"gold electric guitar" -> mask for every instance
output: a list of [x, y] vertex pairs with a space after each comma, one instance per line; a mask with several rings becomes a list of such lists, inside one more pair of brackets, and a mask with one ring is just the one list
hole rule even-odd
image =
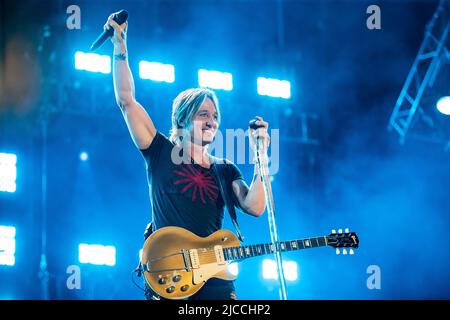
[[336, 247], [336, 253], [340, 253], [340, 247], [343, 254], [347, 254], [347, 248], [349, 254], [353, 254], [353, 248], [358, 248], [359, 240], [356, 233], [340, 230], [337, 234], [334, 230], [331, 234], [326, 236], [281, 242], [277, 243], [277, 248], [272, 244], [260, 244], [245, 246], [241, 246], [237, 237], [231, 232], [227, 230], [220, 230], [205, 238], [199, 237], [185, 229], [177, 227], [165, 227], [156, 231], [146, 239], [142, 252], [141, 263], [146, 281], [153, 290], [162, 297], [168, 299], [182, 299], [187, 298], [200, 290], [207, 280], [214, 277], [226, 280], [233, 280], [237, 277], [230, 273], [227, 267], [230, 263], [257, 256], [269, 254], [274, 254], [276, 250], [282, 252], [327, 246]]

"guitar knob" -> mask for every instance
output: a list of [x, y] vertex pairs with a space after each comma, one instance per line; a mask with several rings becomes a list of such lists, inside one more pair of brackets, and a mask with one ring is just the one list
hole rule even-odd
[[175, 282], [179, 282], [181, 279], [181, 275], [176, 275], [173, 277], [173, 281]]
[[336, 254], [339, 255], [340, 253], [340, 252], [339, 248], [336, 248]]
[[345, 230], [345, 233], [349, 233], [349, 229], [347, 227]]
[[347, 250], [345, 249], [343, 249], [343, 253], [342, 251], [343, 255], [347, 255]]
[[338, 232], [340, 234], [342, 234], [342, 229], [339, 229]]
[[189, 289], [189, 285], [184, 285], [181, 287], [181, 291], [185, 292], [186, 291]]
[[332, 234], [336, 234], [336, 230], [334, 228], [332, 231]]
[[349, 252], [350, 255], [353, 255], [354, 254], [354, 250], [352, 249], [350, 249]]
[[158, 283], [161, 285], [165, 284], [166, 282], [166, 277], [162, 277], [158, 279]]
[[167, 294], [168, 292], [169, 294], [174, 292], [175, 291], [175, 287], [173, 286], [171, 286], [167, 288], [166, 290]]

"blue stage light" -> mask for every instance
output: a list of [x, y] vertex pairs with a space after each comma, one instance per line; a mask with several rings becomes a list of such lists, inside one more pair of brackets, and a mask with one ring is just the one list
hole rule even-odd
[[16, 186], [17, 168], [16, 170], [17, 156], [14, 154], [0, 153], [0, 191], [12, 193], [16, 191]]
[[107, 74], [111, 73], [111, 60], [109, 56], [105, 55], [100, 55], [93, 53], [85, 53], [78, 50], [75, 54], [75, 69], [82, 70]]
[[238, 265], [238, 263], [232, 263], [227, 266], [228, 270], [232, 275], [237, 276], [239, 272]]
[[274, 260], [268, 259], [264, 259], [262, 264], [263, 270], [263, 278], [266, 279], [277, 279], [278, 277], [276, 269], [276, 264]]
[[450, 96], [444, 96], [439, 99], [436, 105], [438, 111], [445, 115], [450, 115]]
[[285, 80], [280, 80], [261, 77], [257, 77], [257, 91], [259, 95], [262, 95], [287, 99], [291, 98], [291, 86], [289, 81]]
[[15, 262], [15, 251], [16, 243], [15, 241], [16, 231], [15, 227], [9, 226], [0, 226], [0, 265], [14, 266]]
[[[263, 262], [263, 278], [266, 279], [272, 279], [276, 280], [278, 279], [278, 275], [275, 260], [269, 259], [264, 259]], [[296, 262], [292, 261], [283, 261], [283, 270], [285, 278], [288, 281], [296, 281], [298, 278], [298, 266]]]
[[283, 261], [283, 269], [285, 277], [287, 281], [296, 281], [298, 278], [298, 266], [296, 262], [292, 261]]
[[230, 73], [200, 69], [198, 72], [198, 81], [200, 87], [207, 87], [213, 89], [219, 89], [229, 91], [233, 90], [233, 85], [232, 74]]
[[110, 266], [114, 266], [116, 262], [116, 250], [114, 246], [107, 246], [96, 244], [79, 244], [79, 262], [85, 264], [103, 265]]
[[80, 160], [85, 161], [87, 161], [89, 157], [87, 153], [83, 151], [83, 152], [80, 153]]
[[173, 65], [154, 62], [141, 61], [139, 64], [139, 72], [140, 78], [145, 79], [161, 82], [173, 83], [175, 80], [175, 69]]

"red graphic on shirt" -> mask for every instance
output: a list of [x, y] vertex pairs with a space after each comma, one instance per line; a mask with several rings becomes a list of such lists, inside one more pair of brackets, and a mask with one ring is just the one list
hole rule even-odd
[[212, 176], [206, 172], [204, 172], [200, 169], [196, 169], [193, 165], [188, 165], [184, 166], [180, 166], [180, 170], [173, 170], [173, 172], [180, 176], [180, 179], [174, 181], [174, 185], [184, 185], [180, 191], [182, 194], [192, 189], [192, 202], [196, 201], [198, 192], [198, 194], [202, 203], [206, 204], [205, 196], [212, 202], [216, 201], [218, 194], [218, 188]]

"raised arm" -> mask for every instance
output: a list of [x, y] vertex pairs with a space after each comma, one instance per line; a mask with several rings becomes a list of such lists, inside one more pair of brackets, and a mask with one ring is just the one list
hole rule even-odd
[[136, 101], [135, 96], [134, 80], [128, 62], [128, 54], [126, 40], [127, 22], [119, 26], [113, 19], [111, 14], [104, 28], [114, 27], [114, 35], [112, 41], [114, 45], [113, 62], [113, 78], [115, 95], [116, 101], [122, 112], [132, 138], [137, 148], [142, 149], [148, 148], [156, 134], [156, 129], [152, 121], [142, 105]]
[[[240, 206], [245, 213], [258, 217], [262, 215], [265, 209], [266, 201], [263, 183], [257, 168], [255, 164], [254, 171], [253, 181], [249, 187], [244, 180], [240, 179], [232, 182], [233, 191], [236, 196]], [[250, 129], [250, 145], [256, 153], [256, 139], [259, 135], [263, 142], [263, 153], [264, 155], [263, 164], [267, 173], [269, 172], [267, 160], [267, 152], [270, 142], [270, 138], [267, 132], [268, 127], [268, 123], [262, 120], [264, 119], [257, 116], [258, 121], [255, 124], [263, 126], [263, 127], [256, 130]]]

